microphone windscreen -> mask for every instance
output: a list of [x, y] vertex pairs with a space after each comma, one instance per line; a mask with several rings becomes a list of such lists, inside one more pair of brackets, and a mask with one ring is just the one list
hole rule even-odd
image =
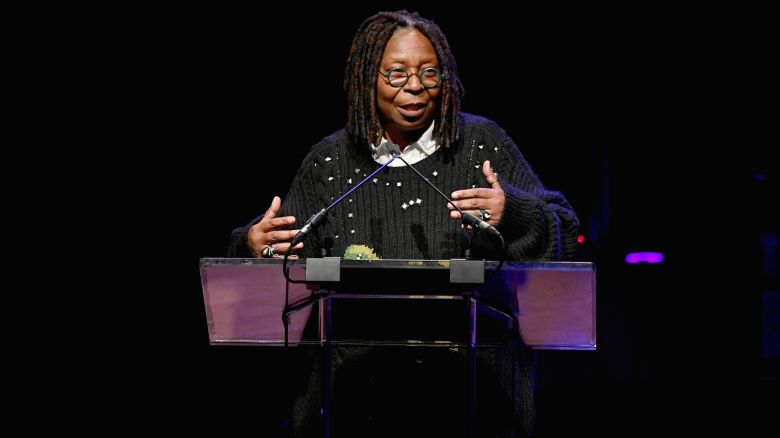
[[398, 145], [388, 141], [386, 145], [387, 148], [390, 153], [400, 155], [401, 153], [400, 148]]

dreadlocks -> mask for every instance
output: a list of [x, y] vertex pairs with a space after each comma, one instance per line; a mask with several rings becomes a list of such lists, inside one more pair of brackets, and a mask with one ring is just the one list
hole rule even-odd
[[437, 142], [445, 147], [452, 145], [459, 136], [460, 122], [460, 104], [464, 90], [457, 73], [456, 63], [445, 36], [435, 23], [405, 10], [394, 12], [380, 12], [365, 20], [359, 28], [353, 40], [345, 71], [344, 85], [348, 101], [346, 128], [351, 140], [358, 145], [380, 144], [382, 136], [382, 128], [376, 108], [376, 80], [384, 50], [390, 38], [400, 28], [415, 28], [431, 41], [446, 79], [442, 83], [442, 95], [436, 116], [433, 137]]

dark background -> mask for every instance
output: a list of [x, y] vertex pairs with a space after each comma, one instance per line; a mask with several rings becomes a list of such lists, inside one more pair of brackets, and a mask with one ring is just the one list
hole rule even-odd
[[[574, 9], [552, 6], [545, 10], [483, 6], [454, 11], [448, 2], [410, 8], [437, 22], [448, 37], [466, 90], [463, 110], [493, 119], [509, 133], [547, 186], [565, 193], [580, 217], [585, 240], [578, 258], [595, 262], [598, 270], [598, 350], [594, 352], [541, 351], [538, 360], [539, 436], [554, 436], [567, 431], [635, 433], [734, 427], [736, 431], [759, 426], [777, 405], [777, 338], [767, 340], [767, 323], [778, 323], [761, 315], [777, 306], [777, 272], [777, 161], [769, 158], [769, 149], [776, 146], [758, 133], [770, 119], [760, 106], [770, 63], [763, 54], [769, 29], [762, 25], [761, 14], [677, 9]], [[177, 11], [159, 19], [166, 35], [155, 42], [143, 74], [153, 77], [158, 97], [145, 122], [162, 130], [160, 148], [149, 152], [165, 157], [162, 208], [175, 213], [160, 234], [160, 251], [181, 254], [182, 274], [169, 277], [163, 301], [173, 303], [166, 326], [177, 341], [164, 347], [174, 354], [171, 378], [184, 369], [203, 374], [203, 380], [186, 380], [184, 393], [223, 414], [234, 408], [275, 417], [277, 410], [260, 408], [282, 392], [275, 352], [209, 346], [198, 273], [198, 258], [224, 256], [231, 230], [265, 211], [274, 195], [284, 196], [296, 168], [312, 144], [344, 125], [343, 67], [353, 35], [361, 21], [377, 11], [400, 7], [297, 7], [287, 12], [197, 9]], [[667, 256], [663, 264], [636, 266], [622, 262], [627, 251], [660, 250]], [[256, 401], [248, 408], [237, 400], [247, 394]]]

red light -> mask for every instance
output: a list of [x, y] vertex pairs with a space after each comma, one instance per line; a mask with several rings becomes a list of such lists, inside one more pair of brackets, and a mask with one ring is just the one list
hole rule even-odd
[[581, 244], [585, 241], [585, 239], [584, 235], [580, 234], [577, 238], [577, 242]]

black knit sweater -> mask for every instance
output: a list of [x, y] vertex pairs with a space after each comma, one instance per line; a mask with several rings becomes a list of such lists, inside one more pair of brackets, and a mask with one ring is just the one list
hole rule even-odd
[[[579, 224], [576, 214], [561, 193], [547, 190], [504, 130], [491, 121], [481, 117], [463, 113], [462, 118], [462, 135], [451, 148], [440, 148], [432, 155], [412, 165], [448, 196], [454, 191], [475, 187], [489, 187], [482, 173], [482, 163], [489, 159], [506, 193], [505, 211], [498, 227], [507, 243], [506, 258], [510, 260], [564, 260], [573, 257]], [[450, 218], [446, 202], [407, 166], [386, 168], [328, 212], [328, 221], [307, 237], [301, 256], [308, 257], [319, 254], [318, 246], [325, 234], [330, 234], [334, 242], [332, 256], [342, 256], [349, 245], [366, 245], [381, 259], [439, 259], [462, 258], [468, 241], [459, 221]], [[367, 148], [354, 145], [343, 128], [316, 144], [301, 164], [279, 214], [296, 216], [296, 228], [300, 228], [314, 214], [342, 195], [378, 167]], [[230, 257], [253, 257], [246, 240], [249, 227], [261, 219], [257, 218], [245, 226], [234, 230], [228, 253]], [[491, 259], [503, 258], [496, 243], [485, 233], [477, 233], [472, 244], [472, 254]]]

